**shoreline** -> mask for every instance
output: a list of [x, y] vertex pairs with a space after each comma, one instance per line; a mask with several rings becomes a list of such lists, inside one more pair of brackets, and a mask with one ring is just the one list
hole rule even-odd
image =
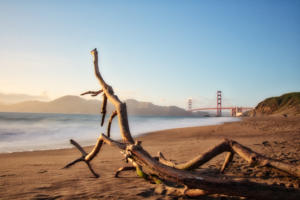
[[[138, 139], [146, 137], [148, 135], [160, 133], [167, 132], [171, 132], [179, 130], [185, 131], [185, 129], [197, 129], [201, 127], [207, 127], [207, 128], [211, 127], [220, 126], [227, 123], [238, 123], [241, 121], [235, 121], [233, 122], [225, 122], [221, 124], [212, 125], [200, 126], [193, 126], [189, 127], [175, 128], [165, 129], [154, 131], [143, 133], [133, 138], [138, 140]], [[66, 150], [73, 149], [74, 147], [74, 146], [70, 144], [70, 147], [65, 148], [49, 149], [30, 150], [23, 151], [5, 152], [0, 152], [0, 155], [5, 154], [23, 153], [40, 152], [55, 151], [62, 150]], [[95, 145], [87, 145], [85, 146], [81, 146], [84, 148], [91, 148]], [[115, 140], [118, 141], [122, 141], [120, 140]], [[71, 137], [70, 139], [72, 139]], [[96, 140], [95, 141], [96, 143]]]
[[[100, 127], [93, 117], [88, 123], [85, 118], [84, 120], [75, 118], [69, 118], [56, 120], [45, 118], [39, 122], [35, 123], [32, 119], [40, 116], [36, 116], [32, 118], [29, 117], [26, 123], [21, 123], [21, 127], [25, 128], [21, 131], [14, 127], [19, 126], [18, 122], [18, 118], [11, 124], [6, 125], [2, 122], [0, 129], [3, 131], [4, 135], [0, 135], [0, 154], [7, 153], [47, 150], [66, 149], [74, 147], [69, 142], [70, 139], [74, 139], [84, 146], [92, 146], [98, 138], [97, 133], [105, 131], [105, 127]], [[224, 117], [218, 118], [214, 117], [210, 118], [195, 118], [191, 120], [187, 120], [186, 118], [176, 117], [177, 118], [169, 117], [154, 117], [145, 117], [145, 119], [140, 119], [140, 117], [133, 117], [134, 121], [131, 121], [131, 133], [134, 138], [154, 132], [164, 130], [193, 127], [213, 125], [217, 125], [229, 122], [240, 121], [241, 119], [230, 117]], [[117, 140], [121, 139], [117, 122], [112, 125], [111, 138]], [[64, 119], [68, 121], [68, 125], [63, 123]], [[77, 127], [78, 131], [73, 129], [73, 127]]]
[[[124, 172], [120, 178], [114, 178], [114, 172], [120, 167], [126, 165], [118, 149], [105, 145], [98, 156], [92, 161], [95, 171], [100, 174], [100, 178], [93, 178], [85, 164], [79, 163], [69, 169], [61, 169], [64, 165], [80, 156], [80, 152], [75, 148], [7, 153], [0, 154], [0, 198], [5, 199], [125, 199], [170, 199], [167, 195], [156, 194], [153, 189], [155, 186], [136, 176], [135, 172]], [[285, 118], [278, 117], [244, 118], [238, 122], [230, 122], [217, 125], [171, 129], [152, 132], [136, 138], [141, 141], [144, 148], [154, 157], [159, 150], [168, 158], [180, 162], [187, 161], [211, 148], [222, 141], [225, 137], [236, 140], [252, 149], [269, 157], [295, 163], [300, 164], [300, 117], [291, 117]], [[266, 169], [258, 169], [250, 167], [247, 163], [235, 156], [233, 163], [224, 174], [234, 178], [248, 177], [252, 181], [262, 182], [271, 184], [275, 183], [299, 188], [300, 181], [289, 177], [281, 176], [277, 173]], [[203, 169], [207, 169], [212, 176], [218, 176], [217, 171], [224, 161], [225, 153], [200, 167]], [[93, 146], [87, 146], [85, 150], [90, 151]], [[270, 146], [262, 145], [266, 143]]]

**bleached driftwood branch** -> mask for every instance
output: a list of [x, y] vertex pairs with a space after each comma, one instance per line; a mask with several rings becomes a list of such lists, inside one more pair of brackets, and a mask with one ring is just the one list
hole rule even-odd
[[[134, 141], [130, 132], [127, 114], [126, 104], [121, 101], [115, 94], [111, 86], [106, 83], [99, 72], [98, 61], [98, 53], [96, 48], [92, 52], [94, 63], [95, 74], [102, 88], [103, 89], [95, 92], [90, 91], [83, 94], [88, 94], [97, 95], [103, 92], [103, 102], [101, 110], [102, 118], [101, 125], [103, 125], [106, 113], [107, 101], [111, 102], [115, 108], [115, 110], [110, 117], [107, 129], [107, 135], [101, 134], [97, 141], [96, 145], [90, 153], [86, 153], [80, 145], [73, 140], [70, 142], [82, 153], [81, 157], [66, 165], [65, 169], [81, 161], [85, 162], [96, 178], [98, 174], [94, 172], [90, 164], [93, 159], [100, 151], [103, 144], [108, 144], [116, 147], [120, 149], [126, 160], [133, 166], [123, 167], [116, 172], [116, 178], [121, 171], [136, 169], [137, 174], [147, 180], [156, 183], [170, 194], [191, 196], [192, 197], [210, 194], [222, 194], [232, 196], [236, 196], [247, 197], [257, 199], [294, 199], [300, 196], [300, 190], [283, 187], [251, 182], [246, 180], [241, 181], [227, 180], [216, 177], [206, 176], [192, 170], [197, 168], [216, 156], [224, 152], [228, 152], [224, 163], [221, 169], [222, 173], [236, 153], [252, 165], [257, 165], [275, 168], [300, 178], [300, 167], [295, 165], [271, 159], [257, 153], [235, 141], [230, 140], [226, 140], [205, 153], [200, 155], [188, 162], [181, 164], [177, 164], [168, 160], [160, 153], [158, 157], [153, 157], [144, 149], [139, 141]], [[110, 138], [110, 128], [112, 121], [115, 116], [117, 116], [121, 135], [122, 137], [122, 142], [115, 141]]]
[[234, 154], [238, 155], [248, 162], [252, 166], [258, 166], [274, 168], [281, 171], [289, 174], [293, 176], [300, 177], [300, 166], [295, 165], [293, 164], [285, 163], [281, 161], [272, 159], [255, 152], [248, 148], [242, 145], [235, 141], [226, 139], [223, 142], [216, 146], [212, 149], [203, 154], [202, 154], [187, 162], [186, 163], [176, 164], [173, 162], [168, 160], [164, 157], [162, 153], [159, 153], [159, 161], [164, 164], [178, 169], [188, 170], [192, 170], [198, 168], [202, 165], [218, 155], [224, 152], [228, 152], [227, 156], [222, 167], [220, 171], [223, 172], [230, 162], [232, 161]]

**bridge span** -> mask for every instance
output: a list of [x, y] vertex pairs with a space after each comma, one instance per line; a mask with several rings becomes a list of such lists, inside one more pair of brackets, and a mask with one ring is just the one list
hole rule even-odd
[[217, 91], [217, 106], [215, 107], [210, 107], [196, 108], [192, 108], [192, 99], [188, 99], [188, 108], [187, 110], [192, 112], [199, 111], [212, 110], [216, 110], [216, 115], [218, 116], [222, 116], [222, 110], [231, 110], [231, 116], [240, 116], [246, 111], [251, 110], [254, 108], [252, 107], [240, 107], [236, 106], [226, 107], [222, 107], [222, 93], [221, 91]]

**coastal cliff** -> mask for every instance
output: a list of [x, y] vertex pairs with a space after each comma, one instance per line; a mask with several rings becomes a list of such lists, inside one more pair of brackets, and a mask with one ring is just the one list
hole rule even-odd
[[292, 93], [287, 93], [277, 97], [271, 97], [264, 100], [257, 105], [254, 110], [251, 111], [246, 115], [251, 116], [272, 115], [278, 115], [289, 116], [300, 115], [300, 92], [294, 92]]

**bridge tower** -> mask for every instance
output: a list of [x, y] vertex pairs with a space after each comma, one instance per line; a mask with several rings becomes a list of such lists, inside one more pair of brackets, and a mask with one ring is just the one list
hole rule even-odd
[[188, 100], [188, 110], [191, 110], [192, 108], [192, 99], [190, 97]]
[[221, 91], [217, 91], [217, 115], [218, 117], [222, 116], [222, 92]]

